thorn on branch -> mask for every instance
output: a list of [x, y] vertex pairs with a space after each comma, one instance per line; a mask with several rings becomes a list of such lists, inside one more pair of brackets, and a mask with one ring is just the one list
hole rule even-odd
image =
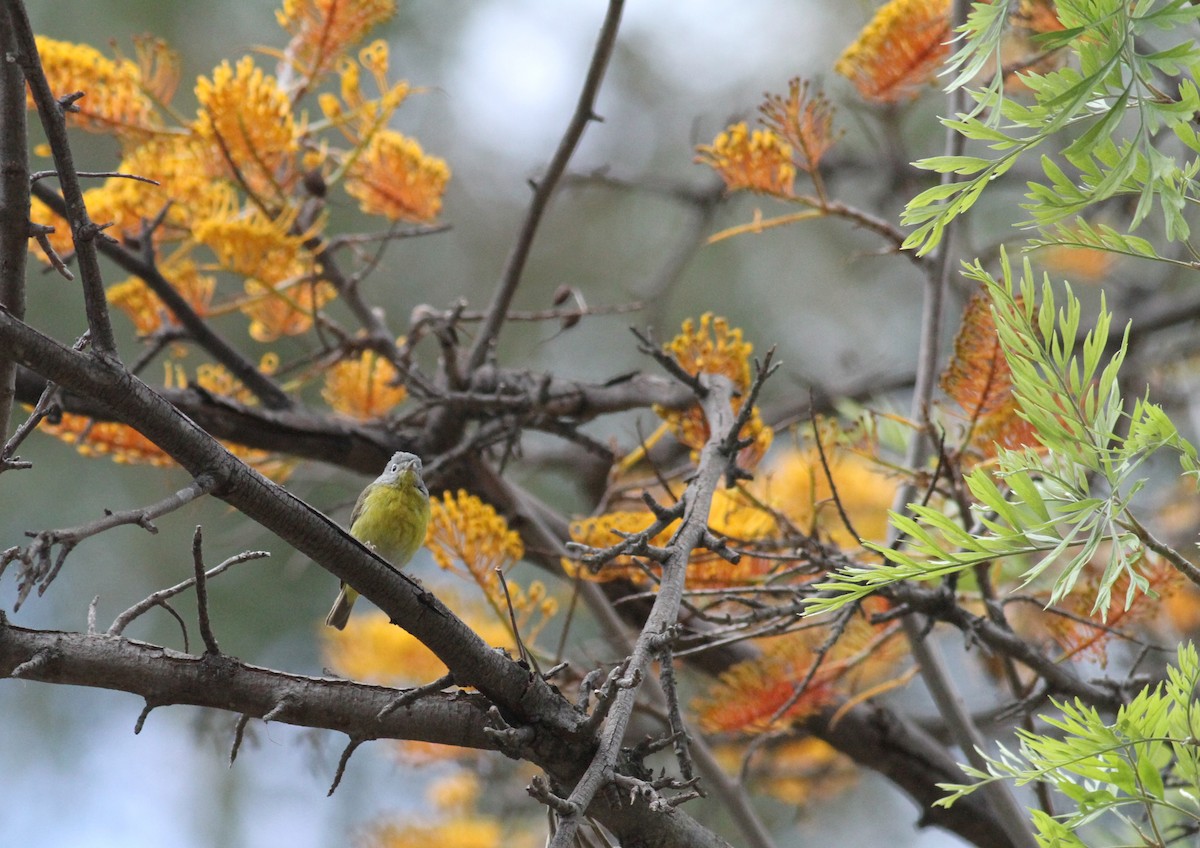
[[81, 109], [75, 104], [86, 96], [85, 91], [75, 91], [75, 92], [61, 96], [57, 101], [59, 108], [65, 112], [69, 112], [78, 113]]
[[580, 814], [577, 806], [568, 800], [554, 793], [545, 779], [540, 775], [535, 775], [527, 787], [527, 793], [536, 800], [542, 803], [561, 816], [570, 818]]
[[135, 735], [140, 734], [151, 711], [159, 705], [147, 699], [144, 706], [139, 715], [135, 723], [134, 731]]
[[27, 660], [21, 663], [12, 669], [9, 676], [13, 678], [21, 678], [27, 676], [31, 676], [42, 670], [49, 664], [53, 657], [53, 653], [49, 648], [44, 648], [37, 651]]
[[530, 727], [517, 727], [509, 725], [504, 719], [497, 707], [493, 706], [488, 709], [487, 717], [490, 725], [483, 728], [484, 735], [496, 742], [498, 750], [513, 759], [524, 759], [527, 755], [528, 749], [534, 738], [534, 730]]
[[378, 712], [376, 717], [377, 721], [382, 721], [393, 712], [431, 694], [438, 692], [454, 684], [454, 674], [448, 674], [432, 682], [407, 690], [390, 702]]
[[293, 694], [289, 693], [283, 696], [268, 712], [263, 715], [262, 720], [268, 723], [278, 718], [287, 710], [295, 705], [297, 699]]
[[339, 785], [343, 777], [350, 758], [354, 752], [366, 739], [358, 738], [352, 738], [342, 753], [337, 768], [333, 781], [327, 793], [327, 797], [331, 797], [334, 793]]
[[237, 757], [244, 738], [244, 732], [251, 718], [249, 714], [242, 713], [239, 717], [235, 725], [234, 732], [234, 737], [229, 756], [229, 766], [232, 767]]

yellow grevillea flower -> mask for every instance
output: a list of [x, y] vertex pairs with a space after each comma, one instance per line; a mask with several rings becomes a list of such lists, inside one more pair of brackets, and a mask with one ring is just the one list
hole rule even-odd
[[[448, 669], [432, 651], [407, 632], [391, 623], [385, 614], [376, 609], [360, 615], [354, 615], [344, 630], [321, 627], [322, 652], [329, 667], [343, 677], [390, 686], [408, 686], [428, 683], [445, 675]], [[508, 647], [513, 643], [507, 629], [480, 604], [464, 603], [450, 595], [444, 599], [489, 645]]]
[[142, 88], [149, 97], [161, 104], [169, 104], [177, 89], [181, 75], [181, 61], [178, 53], [167, 44], [163, 39], [148, 35], [135, 35], [133, 39], [135, 47], [135, 56]]
[[224, 269], [268, 283], [275, 283], [301, 275], [311, 264], [311, 259], [304, 247], [305, 236], [290, 233], [296, 214], [295, 208], [276, 218], [272, 218], [256, 207], [238, 208], [236, 197], [230, 194], [225, 203], [208, 217], [194, 221], [192, 229], [192, 238], [212, 249]]
[[248, 334], [257, 341], [270, 342], [287, 335], [298, 335], [308, 331], [313, 324], [316, 312], [337, 296], [337, 290], [327, 281], [284, 283], [272, 286], [255, 279], [248, 279], [244, 285], [248, 298], [239, 304], [239, 308], [251, 321]]
[[843, 548], [858, 547], [858, 542], [844, 525], [833, 499], [828, 477], [832, 476], [841, 503], [855, 529], [865, 540], [881, 542], [886, 537], [889, 511], [897, 483], [876, 466], [855, 453], [827, 446], [825, 451], [829, 472], [827, 476], [816, 448], [791, 450], [774, 459], [763, 484], [771, 502], [803, 532], [818, 533]]
[[[724, 375], [733, 382], [740, 394], [732, 400], [735, 413], [741, 409], [741, 393], [748, 389], [751, 381], [750, 357], [754, 346], [744, 340], [741, 328], [730, 328], [726, 319], [707, 313], [701, 316], [699, 326], [689, 318], [684, 321], [681, 333], [663, 347], [691, 374], [707, 373]], [[673, 410], [655, 406], [655, 410], [680, 442], [695, 451], [700, 450], [709, 438], [708, 420], [698, 404], [683, 410]], [[752, 440], [752, 444], [742, 451], [739, 462], [751, 468], [761, 459], [773, 440], [773, 430], [764, 424], [755, 408], [740, 433], [740, 437]]]
[[[570, 540], [595, 548], [607, 548], [621, 541], [620, 533], [631, 534], [643, 531], [654, 522], [654, 515], [645, 511], [616, 511], [574, 521], [569, 526]], [[578, 561], [563, 557], [561, 563], [565, 573], [572, 577], [579, 575], [587, 579], [602, 581], [625, 579], [637, 584], [649, 583], [648, 575], [631, 556], [619, 556], [608, 563], [596, 574]], [[679, 524], [676, 520], [651, 540], [649, 544], [659, 547], [666, 546]]]
[[[410, 93], [410, 85], [404, 81], [393, 83], [388, 82], [389, 48], [385, 41], [377, 40], [359, 50], [357, 63], [348, 57], [338, 62], [341, 100], [331, 92], [321, 93], [318, 101], [325, 118], [341, 130], [348, 140], [356, 147], [385, 126], [393, 113]], [[361, 69], [367, 69], [378, 92], [378, 97], [370, 97], [363, 91]]]
[[451, 173], [444, 160], [424, 154], [419, 143], [395, 131], [384, 129], [375, 134], [349, 168], [345, 184], [346, 192], [358, 200], [361, 209], [368, 214], [384, 216], [394, 221], [427, 222], [436, 219], [441, 209], [443, 195]]
[[747, 390], [751, 381], [751, 370], [750, 359], [754, 345], [745, 341], [741, 328], [730, 328], [726, 318], [708, 313], [701, 316], [698, 326], [691, 318], [684, 320], [681, 333], [663, 347], [674, 356], [681, 366], [690, 373], [722, 374], [730, 379], [739, 391]]
[[793, 197], [796, 172], [790, 145], [771, 129], [750, 130], [744, 121], [730, 126], [716, 137], [711, 145], [702, 145], [697, 148], [696, 162], [709, 165], [720, 175], [729, 191], [746, 190], [782, 197]]
[[200, 137], [220, 151], [225, 162], [227, 176], [257, 195], [276, 198], [295, 176], [291, 161], [298, 146], [290, 99], [272, 76], [267, 75], [247, 55], [233, 69], [226, 61], [214, 69], [212, 78], [201, 77], [196, 84], [196, 96], [200, 104], [194, 129]]
[[[68, 113], [68, 123], [91, 132], [112, 134], [123, 139], [137, 138], [160, 129], [161, 124], [152, 101], [143, 90], [143, 81], [138, 65], [126, 59], [111, 60], [90, 46], [51, 39], [39, 36], [36, 43], [51, 90], [57, 98], [78, 91], [85, 91], [85, 96], [74, 104], [80, 111]], [[32, 98], [27, 95], [28, 108], [33, 108]]]
[[462, 770], [436, 780], [430, 787], [426, 794], [433, 806], [442, 812], [465, 813], [474, 808], [481, 794], [481, 782], [479, 776], [473, 772]]
[[367, 350], [355, 357], [341, 360], [327, 370], [322, 395], [332, 408], [343, 414], [359, 420], [379, 419], [408, 396], [406, 388], [398, 382], [398, 372], [391, 362], [374, 351]]
[[353, 616], [343, 631], [325, 627], [321, 630], [323, 654], [329, 667], [340, 675], [351, 679], [392, 686], [404, 686], [427, 683], [447, 674], [447, 668], [427, 647], [406, 631], [392, 624], [382, 612], [373, 610], [366, 614]]
[[[497, 613], [507, 621], [509, 600], [517, 612], [524, 612], [528, 620], [545, 599], [544, 587], [537, 589], [531, 585], [528, 594], [510, 582], [507, 598], [496, 571], [504, 572], [524, 556], [524, 548], [519, 534], [509, 528], [506, 520], [490, 505], [462, 489], [456, 493], [446, 492], [441, 499], [433, 499], [425, 543], [442, 569], [456, 571], [455, 563], [461, 563]], [[523, 638], [532, 639], [532, 635], [522, 631]], [[547, 608], [543, 615], [553, 613], [553, 609]]]
[[[138, 333], [143, 335], [155, 332], [165, 324], [176, 324], [174, 316], [161, 300], [140, 278], [132, 277], [107, 289], [107, 297], [110, 304], [124, 312], [133, 322]], [[163, 275], [198, 314], [203, 316], [207, 311], [215, 291], [216, 279], [210, 275], [202, 274], [193, 260], [167, 260], [159, 267]]]
[[876, 14], [854, 43], [847, 48], [835, 65], [835, 71], [850, 79], [864, 99], [878, 103], [893, 103], [911, 99], [917, 95], [921, 86], [931, 82], [950, 50], [950, 0], [889, 0]]
[[278, 24], [292, 36], [284, 55], [300, 75], [311, 81], [325, 74], [334, 67], [347, 49], [362, 39], [370, 29], [391, 17], [395, 11], [395, 0], [284, 0], [282, 9], [276, 12]]

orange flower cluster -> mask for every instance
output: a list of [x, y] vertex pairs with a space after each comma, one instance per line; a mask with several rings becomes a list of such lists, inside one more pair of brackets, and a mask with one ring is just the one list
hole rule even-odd
[[321, 394], [331, 408], [344, 415], [363, 421], [379, 419], [407, 398], [407, 390], [398, 381], [399, 375], [393, 363], [371, 350], [366, 350], [356, 357], [342, 360], [330, 367], [325, 374], [325, 386]]
[[950, 0], [889, 0], [836, 62], [835, 71], [851, 80], [862, 97], [873, 103], [899, 103], [916, 97], [921, 87], [931, 82], [950, 51]]
[[293, 37], [283, 55], [296, 71], [309, 82], [315, 80], [334, 68], [347, 49], [357, 43], [375, 26], [391, 18], [395, 12], [395, 0], [284, 0], [282, 9], [276, 12], [278, 24]]
[[962, 452], [970, 459], [985, 460], [994, 457], [998, 446], [1010, 449], [1038, 445], [1031, 425], [1020, 416], [1019, 404], [1013, 392], [1011, 373], [1000, 343], [991, 310], [991, 299], [981, 291], [969, 303], [955, 341], [955, 354], [941, 378], [941, 387], [964, 411], [968, 420], [968, 437]]
[[424, 155], [419, 143], [395, 131], [385, 129], [375, 134], [347, 173], [346, 192], [359, 201], [363, 213], [382, 216], [394, 221], [427, 222], [436, 219], [441, 209], [441, 199], [451, 174], [443, 159]]
[[793, 154], [793, 165], [811, 174], [816, 171], [823, 156], [841, 135], [833, 130], [833, 106], [821, 91], [817, 91], [810, 97], [810, 81], [794, 78], [789, 83], [788, 96], [768, 95], [760, 107], [763, 123], [789, 144]]
[[[895, 663], [904, 651], [895, 626], [877, 627], [855, 617], [842, 637], [827, 654], [801, 694], [796, 698], [796, 690], [812, 669], [817, 650], [826, 638], [826, 631], [813, 629], [798, 631], [766, 643], [761, 657], [738, 664], [723, 673], [704, 698], [698, 699], [694, 705], [701, 728], [708, 732], [758, 732], [778, 729], [820, 709], [876, 686], [895, 673]], [[772, 722], [772, 718], [780, 709], [783, 713]]]

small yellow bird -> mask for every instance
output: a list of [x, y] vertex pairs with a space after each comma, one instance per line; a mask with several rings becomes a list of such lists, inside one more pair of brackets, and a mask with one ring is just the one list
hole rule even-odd
[[[404, 567], [423, 544], [430, 515], [429, 494], [422, 477], [422, 460], [415, 455], [405, 452], [396, 452], [381, 475], [365, 487], [355, 503], [350, 520], [350, 534], [399, 568]], [[327, 625], [341, 630], [345, 627], [358, 592], [343, 582], [338, 596], [326, 620]]]

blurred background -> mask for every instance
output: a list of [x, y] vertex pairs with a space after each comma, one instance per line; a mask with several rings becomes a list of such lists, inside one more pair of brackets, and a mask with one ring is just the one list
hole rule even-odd
[[[848, 131], [836, 155], [862, 164], [838, 170], [829, 192], [895, 220], [896, 202], [877, 165], [882, 155], [904, 162], [940, 151], [936, 96], [892, 116], [914, 150], [899, 149], [877, 119], [829, 69], [874, 10], [873, 4], [783, 0], [650, 2], [630, 2], [594, 123], [540, 231], [516, 308], [547, 308], [557, 287], [573, 286], [594, 306], [647, 301], [641, 312], [591, 318], [564, 334], [542, 324], [510, 325], [502, 337], [501, 361], [587, 380], [653, 367], [636, 350], [627, 326], [651, 327], [669, 339], [684, 318], [711, 311], [727, 316], [761, 350], [777, 343], [783, 368], [767, 404], [802, 407], [812, 382], [832, 391], [880, 382], [912, 368], [918, 331], [921, 281], [911, 263], [882, 255], [879, 241], [834, 220], [701, 245], [704, 235], [751, 218], [755, 199], [739, 198], [706, 214], [671, 195], [679, 189], [711, 194], [717, 179], [692, 156], [732, 120], [751, 119], [764, 92], [782, 92], [793, 75], [818, 80], [840, 106], [836, 123]], [[142, 704], [128, 695], [6, 680], [0, 682], [0, 758], [9, 777], [0, 798], [0, 845], [96, 847], [143, 845], [312, 848], [339, 845], [376, 816], [414, 814], [427, 805], [422, 790], [438, 769], [413, 770], [378, 743], [358, 750], [336, 795], [325, 797], [344, 739], [253, 721], [236, 765], [227, 767], [234, 716], [178, 707], [153, 711], [139, 736], [132, 732]], [[375, 33], [390, 42], [392, 75], [424, 90], [401, 106], [394, 125], [453, 168], [443, 214], [449, 233], [398, 243], [365, 287], [366, 299], [385, 308], [393, 328], [402, 329], [415, 306], [485, 305], [526, 208], [529, 186], [548, 160], [573, 109], [604, 10], [604, 2], [402, 0], [398, 16]], [[337, 588], [332, 577], [218, 502], [206, 499], [159, 521], [157, 535], [127, 527], [81, 544], [44, 597], [31, 597], [11, 620], [26, 627], [83, 630], [94, 597], [100, 630], [138, 599], [190, 576], [191, 528], [203, 524], [209, 566], [241, 550], [268, 549], [272, 558], [243, 565], [210, 587], [214, 625], [223, 650], [251, 663], [303, 674], [320, 674], [319, 625]], [[28, 9], [38, 34], [131, 52], [131, 37], [145, 32], [164, 38], [182, 54], [183, 80], [175, 105], [186, 116], [194, 109], [193, 81], [223, 60], [286, 43], [269, 0], [209, 0], [203, 4], [38, 0]], [[188, 482], [183, 472], [80, 460], [70, 445], [35, 435], [20, 450], [39, 476], [5, 475], [0, 493], [0, 548], [24, 543], [24, 532], [70, 526], [160, 499]], [[924, 847], [958, 844], [951, 836], [915, 830], [918, 810], [879, 779], [868, 774], [848, 792], [803, 810], [767, 801], [763, 813], [774, 828], [810, 845], [830, 841]], [[64, 339], [76, 338], [84, 324], [76, 287], [32, 264], [29, 319]], [[343, 522], [363, 480], [329, 467], [300, 466], [287, 485]], [[115, 141], [79, 134], [75, 150], [79, 169], [109, 170], [119, 158]], [[156, 610], [135, 622], [126, 635], [183, 649], [179, 627]], [[576, 507], [570, 486], [549, 476], [530, 483], [540, 493]], [[633, 442], [635, 423], [601, 424], [593, 435]], [[0, 605], [11, 611], [16, 589], [11, 578], [0, 580]], [[352, 228], [357, 212], [341, 194], [334, 211]], [[126, 356], [137, 352], [131, 325], [118, 316]], [[421, 579], [440, 579], [424, 554], [412, 568]], [[508, 781], [509, 802], [531, 808], [518, 782]], [[176, 604], [184, 619], [194, 620], [189, 594]], [[109, 267], [109, 283], [125, 277]]]

